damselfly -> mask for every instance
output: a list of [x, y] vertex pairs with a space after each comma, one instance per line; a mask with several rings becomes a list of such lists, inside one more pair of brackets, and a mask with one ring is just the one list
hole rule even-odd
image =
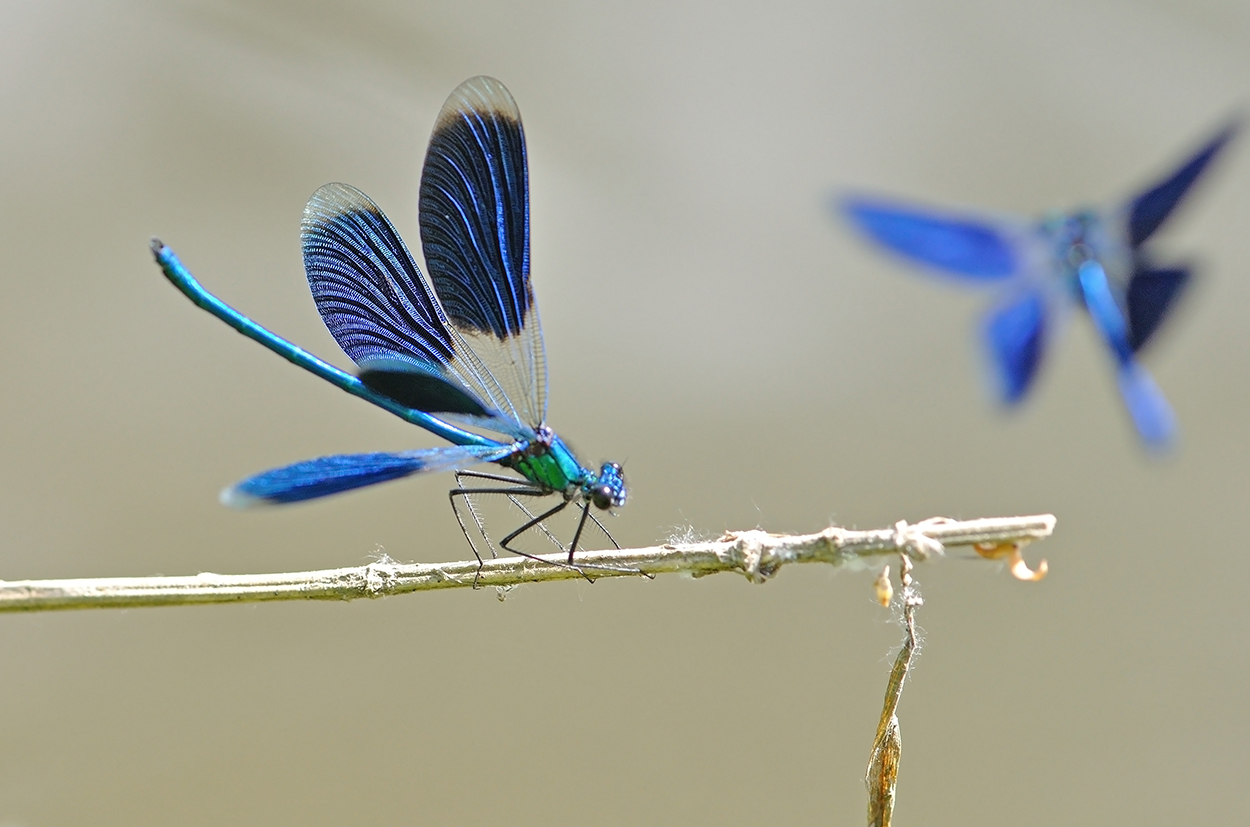
[[[581, 464], [561, 439], [546, 425], [547, 383], [543, 340], [530, 278], [528, 174], [525, 141], [519, 111], [507, 88], [492, 78], [476, 76], [454, 90], [439, 115], [427, 150], [420, 187], [419, 218], [423, 252], [430, 277], [427, 282], [391, 222], [367, 196], [346, 184], [328, 184], [317, 191], [306, 205], [302, 226], [303, 263], [316, 305], [331, 334], [360, 370], [358, 376], [343, 372], [238, 313], [201, 287], [170, 249], [155, 239], [151, 247], [165, 275], [195, 303], [245, 335], [331, 383], [453, 443], [444, 448], [331, 456], [305, 461], [252, 476], [221, 493], [227, 505], [282, 504], [308, 500], [424, 472], [455, 469], [458, 484], [448, 495], [462, 531], [481, 560], [456, 501], [463, 497], [483, 538], [487, 535], [469, 498], [476, 494], [503, 494], [520, 506], [528, 519], [499, 543], [506, 550], [532, 557], [509, 544], [571, 504], [582, 510], [567, 550], [570, 567], [588, 519], [603, 528], [590, 506], [604, 511], [624, 505], [627, 491], [619, 464], [607, 462], [596, 472]], [[559, 502], [538, 514], [531, 513], [517, 498], [558, 495]], [[464, 468], [492, 462], [520, 475], [490, 474]], [[479, 429], [500, 435], [502, 439], [481, 435]]]
[[841, 200], [840, 209], [854, 227], [881, 246], [914, 262], [976, 282], [1002, 284], [1000, 299], [984, 318], [982, 333], [1000, 398], [1009, 406], [1022, 400], [1035, 377], [1058, 311], [1074, 302], [1084, 306], [1115, 360], [1120, 392], [1142, 440], [1151, 447], [1164, 447], [1175, 433], [1174, 415], [1163, 394], [1135, 357], [1157, 329], [1190, 279], [1190, 267], [1156, 265], [1144, 246], [1238, 129], [1231, 123], [1167, 177], [1123, 203], [1112, 207], [1051, 214], [1036, 222], [1002, 216], [980, 216], [906, 206], [871, 197], [853, 196]]

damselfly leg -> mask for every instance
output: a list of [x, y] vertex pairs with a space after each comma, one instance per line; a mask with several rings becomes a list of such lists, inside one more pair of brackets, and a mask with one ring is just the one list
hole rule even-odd
[[[479, 573], [484, 562], [469, 532], [456, 498], [462, 498], [478, 533], [486, 543], [493, 559], [498, 555], [485, 527], [485, 522], [473, 500], [478, 495], [503, 495], [526, 516], [526, 522], [503, 538], [499, 544], [504, 550], [536, 561], [571, 569], [592, 581], [583, 568], [629, 573], [642, 573], [637, 570], [587, 564], [580, 566], [573, 563], [574, 554], [582, 537], [586, 522], [590, 519], [616, 550], [621, 548], [606, 527], [593, 513], [589, 503], [565, 499], [546, 511], [535, 515], [519, 498], [524, 497], [546, 497], [558, 492], [538, 486], [517, 484], [515, 478], [482, 472], [461, 470], [456, 472], [458, 487], [449, 491], [449, 500], [457, 520], [479, 563]], [[512, 546], [513, 541], [532, 529], [537, 529], [562, 552], [568, 551], [567, 563], [558, 563]], [[546, 525], [546, 521], [568, 507], [573, 502], [581, 511], [572, 541], [567, 548]], [[469, 487], [464, 484], [465, 478], [508, 484], [500, 487]]]

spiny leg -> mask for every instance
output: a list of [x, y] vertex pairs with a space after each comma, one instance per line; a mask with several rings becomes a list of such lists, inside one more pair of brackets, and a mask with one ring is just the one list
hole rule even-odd
[[[540, 530], [546, 537], [559, 551], [564, 552], [565, 547], [548, 527], [545, 523], [540, 523], [535, 527]], [[533, 519], [534, 515], [525, 505], [513, 495], [509, 495], [507, 499], [524, 514], [526, 519]]]
[[[449, 492], [449, 498], [462, 530], [474, 551], [479, 563], [478, 572], [475, 576], [475, 587], [484, 563], [473, 544], [456, 507], [454, 497], [458, 495], [464, 497], [467, 503], [471, 494], [501, 494], [511, 498], [517, 496], [548, 496], [553, 492], [548, 489], [535, 486], [513, 485], [507, 488], [458, 488]], [[570, 501], [566, 500], [536, 517], [532, 517], [522, 526], [505, 537], [498, 545], [507, 551], [542, 563], [575, 570], [589, 581], [594, 582], [580, 567], [546, 560], [536, 555], [508, 546], [511, 541], [536, 525], [542, 527], [544, 531], [563, 552], [563, 547], [542, 524], [546, 519], [567, 507]], [[513, 482], [513, 478], [476, 472], [460, 472], [466, 476], [505, 482]], [[522, 510], [529, 516], [529, 510], [521, 506]]]
[[580, 519], [571, 544], [569, 548], [569, 562], [572, 563], [573, 558], [573, 554], [576, 549], [586, 521], [589, 519], [594, 523], [618, 551], [621, 548], [606, 528], [591, 511], [591, 505], [588, 503], [582, 503], [582, 515]]
[[546, 560], [521, 550], [509, 547], [509, 543], [522, 534], [537, 525], [541, 525], [545, 520], [561, 511], [569, 505], [570, 500], [564, 500], [545, 512], [534, 517], [500, 541], [500, 546], [506, 550], [524, 557], [544, 563], [574, 570], [593, 583], [593, 578], [589, 577], [582, 569], [572, 563], [564, 564]]
[[[457, 488], [449, 492], [449, 500], [462, 531], [479, 561], [479, 572], [481, 567], [482, 561], [468, 532], [455, 501], [455, 491], [465, 491], [463, 483], [463, 477], [470, 476], [471, 472], [456, 471], [455, 476], [457, 483]], [[486, 532], [484, 524], [470, 496], [466, 494], [462, 497], [480, 535], [486, 543], [493, 559], [498, 557], [494, 546]]]
[[[594, 514], [589, 503], [582, 503], [583, 514], [580, 519], [569, 549], [569, 565], [573, 564], [573, 554], [577, 547], [578, 542], [587, 519], [592, 520], [618, 551], [621, 547]], [[622, 568], [592, 564], [582, 564], [587, 568], [633, 574], [639, 574], [650, 580], [654, 579], [654, 575], [647, 573], [635, 568]]]
[[[539, 487], [515, 485], [505, 488], [471, 488], [459, 487], [449, 491], [449, 501], [459, 525], [479, 564], [474, 582], [475, 589], [484, 563], [473, 541], [456, 503], [456, 496], [463, 496], [481, 536], [487, 543], [493, 558], [497, 556], [483, 525], [469, 497], [474, 494], [493, 494], [537, 496], [547, 496], [550, 492]], [[463, 472], [457, 472], [457, 482], [463, 476], [489, 479], [504, 482], [514, 482], [513, 478], [484, 474], [480, 472]]]
[[[590, 582], [595, 582], [582, 568], [586, 568], [632, 574], [641, 574], [649, 579], [654, 577], [635, 568], [622, 568], [592, 564], [580, 566], [573, 563], [573, 555], [587, 518], [595, 519], [589, 509], [589, 503], [582, 503], [583, 513], [569, 548], [569, 559], [566, 567], [578, 572]], [[521, 534], [567, 507], [571, 501], [566, 500], [534, 518], [504, 538], [500, 543], [501, 547], [516, 554], [544, 562], [548, 562], [519, 550], [510, 548], [508, 544]], [[619, 550], [620, 547], [596, 518], [595, 521]]]
[[528, 487], [532, 488], [537, 486], [526, 486], [516, 477], [496, 474], [472, 470], [461, 470], [456, 472], [457, 479], [464, 478], [471, 478], [512, 484], [515, 487]]
[[571, 543], [568, 550], [568, 562], [571, 566], [573, 562], [573, 556], [575, 551], [587, 518], [591, 516], [590, 508], [589, 504], [582, 504], [582, 514], [579, 520]]
[[[456, 471], [457, 484], [463, 489], [463, 478], [471, 478], [497, 482], [508, 483], [515, 487], [521, 487], [526, 489], [523, 494], [529, 496], [538, 486], [521, 484], [513, 477], [484, 472], [467, 470]], [[484, 521], [480, 518], [470, 496], [466, 493], [464, 500], [471, 513], [480, 532], [492, 550], [492, 557], [495, 557], [494, 549], [485, 530]], [[506, 494], [509, 501], [524, 514], [526, 519], [532, 519], [534, 515], [524, 504], [517, 499], [515, 493]], [[538, 525], [546, 536], [561, 552], [565, 551], [565, 547], [551, 531], [543, 524]], [[497, 493], [484, 491], [481, 493]]]
[[[510, 543], [525, 532], [536, 526], [563, 552], [565, 548], [544, 524], [547, 519], [565, 509], [572, 500], [566, 500], [535, 517], [515, 496], [547, 496], [554, 492], [534, 486], [512, 485], [507, 488], [458, 488], [448, 493], [458, 521], [479, 562], [478, 573], [484, 565], [469, 536], [454, 500], [455, 495], [463, 496], [484, 539], [490, 544], [489, 538], [471, 503], [470, 494], [503, 494], [529, 517], [527, 522], [504, 538], [499, 544], [504, 550], [532, 560], [575, 570], [589, 581], [594, 581], [582, 568], [572, 562], [573, 555], [587, 519], [591, 519], [609, 540], [616, 549], [621, 548], [606, 528], [591, 511], [589, 503], [581, 503], [583, 512], [569, 550], [569, 560], [567, 564], [555, 563], [519, 549], [510, 547]], [[515, 483], [515, 478], [478, 471], [460, 471], [456, 473], [458, 483], [464, 477], [507, 483]], [[642, 574], [650, 580], [653, 576], [632, 568], [621, 568], [589, 564], [587, 568], [633, 574]]]
[[[620, 550], [621, 546], [617, 542], [604, 525], [597, 517], [594, 513], [590, 513], [589, 517], [613, 545], [615, 549]], [[589, 504], [584, 504], [584, 509], [589, 510]]]

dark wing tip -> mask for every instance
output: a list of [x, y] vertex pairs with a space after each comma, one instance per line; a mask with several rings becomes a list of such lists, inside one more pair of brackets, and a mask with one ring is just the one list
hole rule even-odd
[[1145, 242], [1167, 219], [1227, 143], [1233, 139], [1241, 129], [1243, 118], [1240, 114], [1230, 120], [1216, 135], [1168, 176], [1131, 200], [1129, 205], [1128, 228], [1130, 245], [1136, 247]]
[[1133, 353], [1138, 352], [1151, 338], [1191, 279], [1192, 271], [1186, 267], [1154, 268], [1139, 264], [1128, 284], [1125, 297], [1128, 319], [1128, 344]]
[[428, 369], [393, 359], [377, 359], [363, 362], [359, 377], [367, 387], [411, 409], [432, 414], [459, 414], [476, 417], [489, 418], [495, 414], [480, 401], [461, 387], [436, 373], [432, 366]]

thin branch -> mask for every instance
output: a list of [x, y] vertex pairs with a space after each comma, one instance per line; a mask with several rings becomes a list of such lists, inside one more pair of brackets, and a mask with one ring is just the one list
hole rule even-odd
[[728, 533], [716, 541], [660, 545], [652, 548], [578, 552], [575, 569], [561, 563], [561, 553], [537, 559], [514, 557], [487, 560], [479, 567], [477, 560], [435, 564], [399, 564], [387, 559], [356, 567], [304, 572], [249, 575], [200, 574], [193, 576], [0, 581], [0, 612], [295, 600], [346, 600], [381, 597], [409, 592], [462, 587], [507, 587], [530, 582], [682, 572], [697, 577], [724, 571], [738, 572], [755, 582], [767, 580], [785, 563], [826, 563], [838, 567], [864, 566], [871, 558], [902, 553], [921, 559], [946, 547], [973, 546], [983, 549], [1014, 548], [1051, 535], [1055, 522], [1052, 515], [958, 521], [937, 519], [911, 526], [902, 522], [889, 529], [858, 531], [834, 527], [812, 535], [777, 535], [758, 530]]
[[[901, 758], [901, 733], [897, 710], [902, 690], [919, 646], [915, 620], [915, 611], [923, 602], [910, 574], [912, 566], [910, 557], [904, 553], [901, 560], [900, 581], [903, 587], [901, 602], [903, 607], [902, 622], [906, 635], [902, 648], [897, 656], [888, 682], [883, 708], [865, 776], [865, 783], [868, 790], [868, 827], [890, 827], [895, 803], [899, 763]], [[888, 579], [888, 565], [881, 575]]]

